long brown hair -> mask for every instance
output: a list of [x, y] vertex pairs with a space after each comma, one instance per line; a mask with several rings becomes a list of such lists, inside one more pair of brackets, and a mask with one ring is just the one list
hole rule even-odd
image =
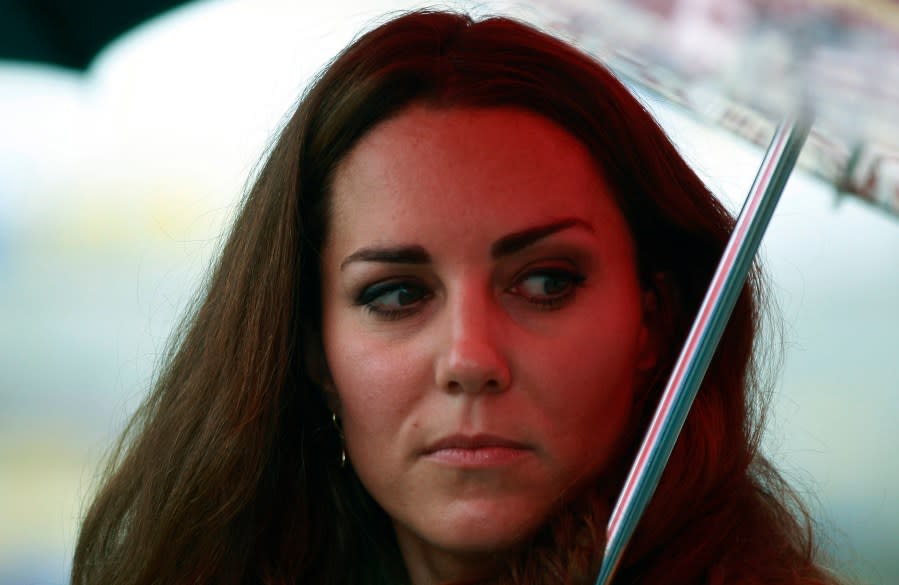
[[[497, 17], [478, 21], [457, 13], [417, 12], [401, 16], [360, 37], [327, 67], [306, 93], [261, 168], [197, 304], [177, 331], [154, 389], [134, 417], [109, 460], [105, 481], [85, 517], [74, 556], [73, 585], [213, 583], [396, 583], [407, 579], [388, 518], [361, 486], [351, 469], [339, 465], [340, 441], [318, 381], [321, 373], [319, 252], [327, 231], [329, 182], [337, 164], [364, 133], [414, 102], [440, 107], [519, 107], [538, 113], [561, 126], [588, 146], [634, 232], [643, 286], [656, 291], [663, 306], [666, 349], [653, 382], [640, 391], [630, 438], [603, 484], [566, 503], [499, 580], [520, 583], [593, 582], [611, 498], [608, 486], [618, 487], [734, 222], [682, 159], [649, 114], [603, 66], [562, 42], [521, 23]], [[764, 399], [755, 378], [754, 349], [759, 321], [758, 276], [753, 274], [744, 289], [659, 488], [622, 563], [616, 584], [822, 584], [835, 582], [815, 564], [810, 524], [799, 502], [758, 450]]]

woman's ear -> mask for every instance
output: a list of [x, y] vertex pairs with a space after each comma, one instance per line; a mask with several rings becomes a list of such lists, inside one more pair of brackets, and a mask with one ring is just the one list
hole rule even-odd
[[331, 412], [340, 416], [341, 412], [339, 397], [329, 369], [320, 334], [308, 327], [304, 332], [302, 349], [305, 369], [308, 377], [321, 391], [327, 406]]

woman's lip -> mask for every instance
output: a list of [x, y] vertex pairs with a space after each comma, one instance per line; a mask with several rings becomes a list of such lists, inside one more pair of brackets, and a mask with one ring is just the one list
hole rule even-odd
[[455, 434], [442, 438], [427, 446], [423, 452], [424, 456], [443, 452], [508, 451], [527, 451], [531, 449], [527, 444], [500, 436], [481, 433], [472, 435]]
[[503, 467], [516, 464], [533, 452], [533, 448], [529, 445], [519, 441], [500, 436], [483, 433], [477, 434], [455, 434], [444, 437], [427, 446], [422, 452], [422, 458], [443, 465], [459, 469], [485, 469]]
[[507, 466], [517, 463], [530, 454], [531, 450], [524, 448], [492, 446], [471, 448], [459, 448], [453, 447], [438, 449], [425, 454], [423, 459], [455, 468], [477, 469], [494, 468]]

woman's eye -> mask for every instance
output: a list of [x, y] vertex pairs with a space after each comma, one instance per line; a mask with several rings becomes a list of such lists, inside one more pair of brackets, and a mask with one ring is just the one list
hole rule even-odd
[[561, 270], [543, 270], [528, 274], [518, 281], [511, 292], [534, 304], [547, 308], [554, 308], [560, 306], [571, 298], [576, 288], [584, 282], [585, 277], [577, 273]]
[[400, 318], [415, 311], [420, 303], [429, 298], [430, 294], [425, 287], [411, 283], [405, 282], [390, 281], [373, 285], [364, 289], [357, 299], [356, 304], [362, 306], [368, 311], [378, 316], [393, 319]]

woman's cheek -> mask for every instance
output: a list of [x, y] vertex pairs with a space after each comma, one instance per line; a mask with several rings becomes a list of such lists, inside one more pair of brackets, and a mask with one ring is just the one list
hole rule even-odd
[[416, 371], [416, 359], [402, 348], [382, 341], [357, 337], [340, 344], [340, 350], [331, 354], [339, 357], [331, 364], [332, 372], [345, 424], [358, 423], [361, 427], [393, 420], [413, 402], [423, 385], [422, 375]]

